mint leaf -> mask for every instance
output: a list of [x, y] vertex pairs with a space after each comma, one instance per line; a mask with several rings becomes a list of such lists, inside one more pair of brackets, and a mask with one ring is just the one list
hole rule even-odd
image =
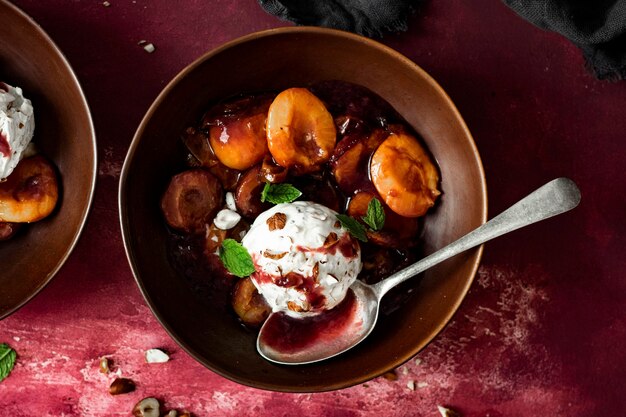
[[381, 230], [383, 228], [385, 221], [385, 213], [382, 205], [380, 201], [376, 198], [372, 198], [369, 203], [367, 209], [366, 215], [361, 218], [372, 230], [377, 231]]
[[9, 345], [5, 343], [0, 343], [0, 382], [7, 377], [13, 368], [16, 360], [16, 351], [12, 349]]
[[239, 243], [233, 239], [225, 239], [220, 247], [219, 256], [226, 269], [232, 274], [241, 278], [249, 276], [256, 271], [251, 257], [248, 251]]
[[261, 196], [261, 202], [269, 202], [275, 204], [287, 203], [291, 202], [295, 200], [303, 194], [296, 188], [290, 184], [287, 183], [275, 184], [266, 183], [262, 191]]
[[338, 214], [337, 217], [343, 227], [348, 230], [349, 233], [359, 240], [363, 242], [367, 242], [367, 237], [365, 227], [354, 218], [343, 214]]

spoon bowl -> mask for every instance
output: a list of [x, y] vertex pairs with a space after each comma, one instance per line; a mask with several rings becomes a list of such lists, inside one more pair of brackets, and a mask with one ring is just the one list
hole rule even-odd
[[571, 210], [579, 204], [581, 198], [579, 189], [572, 180], [565, 178], [557, 178], [536, 190], [496, 217], [450, 244], [374, 285], [368, 285], [358, 280], [353, 283], [344, 299], [338, 306], [314, 316], [299, 318], [293, 317], [281, 312], [272, 313], [261, 328], [257, 340], [257, 350], [266, 359], [275, 363], [287, 365], [300, 365], [317, 362], [339, 355], [362, 342], [373, 330], [378, 320], [380, 301], [390, 289], [428, 269], [458, 254], [502, 235], [537, 222]]

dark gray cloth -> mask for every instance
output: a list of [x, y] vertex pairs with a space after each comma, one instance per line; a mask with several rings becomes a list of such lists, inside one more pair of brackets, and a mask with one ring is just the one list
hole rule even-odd
[[599, 79], [626, 79], [626, 0], [502, 0], [522, 17], [541, 28], [559, 33], [567, 38], [581, 49], [589, 65]]
[[[569, 39], [581, 49], [589, 65], [599, 79], [626, 79], [626, 0], [502, 0], [522, 17], [541, 28], [559, 33]], [[388, 31], [394, 32], [407, 30], [406, 19], [423, 0], [258, 0], [262, 7], [270, 13], [300, 25], [325, 26], [354, 32], [371, 37], [379, 37]]]
[[407, 18], [415, 8], [422, 0], [258, 0], [262, 7], [268, 12], [282, 19], [291, 21], [299, 25], [324, 26], [354, 32], [371, 37], [381, 37], [384, 32], [392, 32], [405, 31], [407, 27]]

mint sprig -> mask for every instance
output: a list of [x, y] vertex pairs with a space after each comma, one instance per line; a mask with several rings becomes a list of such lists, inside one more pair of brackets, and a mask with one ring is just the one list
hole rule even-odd
[[232, 274], [241, 278], [246, 277], [255, 272], [255, 267], [249, 252], [239, 243], [233, 239], [225, 239], [222, 243], [219, 252], [219, 256], [226, 269]]
[[4, 379], [9, 375], [15, 364], [16, 359], [17, 355], [15, 350], [5, 343], [0, 343], [0, 382]]
[[336, 217], [344, 228], [357, 239], [363, 242], [367, 242], [368, 241], [365, 227], [354, 218], [347, 215], [342, 214], [338, 214]]
[[302, 192], [290, 184], [287, 183], [275, 184], [266, 183], [262, 191], [261, 196], [261, 202], [269, 202], [274, 204], [289, 203], [295, 200], [301, 196]]
[[385, 213], [382, 205], [380, 201], [376, 198], [372, 198], [369, 203], [367, 209], [366, 215], [361, 218], [373, 231], [378, 231], [382, 229], [384, 225], [385, 221]]

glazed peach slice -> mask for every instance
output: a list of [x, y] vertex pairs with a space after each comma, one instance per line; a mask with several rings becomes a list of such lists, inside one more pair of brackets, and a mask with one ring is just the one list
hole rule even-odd
[[5, 222], [26, 223], [38, 221], [49, 215], [55, 208], [58, 198], [58, 182], [55, 167], [43, 156], [38, 155], [22, 160], [8, 178], [0, 184], [0, 221]]
[[297, 173], [307, 173], [319, 170], [320, 166], [329, 159], [336, 142], [336, 131], [333, 118], [321, 100], [304, 88], [290, 88], [280, 93], [274, 100], [270, 106], [267, 119], [267, 140], [270, 152], [276, 162], [283, 167], [292, 169]]
[[340, 189], [347, 194], [352, 194], [357, 190], [366, 188], [369, 181], [368, 174], [370, 157], [375, 150], [387, 137], [388, 133], [381, 129], [377, 129], [368, 134], [360, 133], [356, 133], [342, 139], [337, 145], [330, 160], [330, 164], [331, 170]]
[[215, 155], [226, 167], [238, 170], [245, 170], [262, 161], [268, 150], [266, 136], [266, 118], [270, 100], [266, 100], [258, 102], [250, 102], [250, 109], [236, 103], [224, 109], [225, 115], [221, 117], [216, 117], [214, 123], [205, 119], [205, 123], [209, 126], [209, 141]]
[[439, 178], [437, 169], [424, 149], [416, 138], [404, 132], [390, 134], [373, 154], [370, 164], [370, 175], [375, 188], [388, 206], [396, 213], [406, 217], [418, 217], [424, 215], [429, 208], [433, 206], [436, 199], [440, 193], [437, 188]]

